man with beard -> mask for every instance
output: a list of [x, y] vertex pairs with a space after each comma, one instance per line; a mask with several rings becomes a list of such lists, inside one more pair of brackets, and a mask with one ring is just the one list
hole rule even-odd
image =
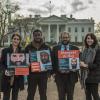
[[72, 69], [76, 69], [77, 67], [77, 59], [76, 58], [72, 58], [71, 61], [71, 65]]
[[[34, 100], [34, 98], [37, 86], [38, 86], [40, 96], [40, 100], [47, 100], [46, 92], [47, 88], [47, 82], [49, 71], [36, 72], [32, 72], [31, 67], [30, 65], [30, 73], [28, 77], [28, 88], [27, 92], [28, 90], [28, 95], [27, 100]], [[50, 50], [51, 52], [50, 48], [51, 47], [49, 47], [44, 43], [42, 33], [40, 30], [35, 30], [33, 33], [33, 41], [27, 46], [25, 50], [26, 52], [27, 53], [39, 51], [46, 50]]]
[[10, 57], [11, 62], [10, 60], [10, 62], [11, 66], [15, 66], [19, 67], [25, 65], [25, 55], [22, 53], [12, 53]]
[[78, 71], [72, 71], [67, 69], [66, 71], [64, 68], [62, 72], [60, 69], [60, 64], [59, 66], [60, 62], [59, 64], [58, 54], [59, 55], [58, 51], [69, 50], [79, 50], [78, 47], [74, 46], [70, 44], [70, 37], [69, 33], [63, 32], [62, 34], [61, 32], [60, 41], [61, 39], [60, 44], [56, 45], [58, 46], [53, 47], [53, 60], [54, 58], [53, 63], [55, 75], [55, 80], [57, 87], [59, 100], [66, 100], [66, 93], [67, 95], [67, 100], [73, 100], [73, 97], [75, 84], [78, 80]]
[[41, 52], [40, 54], [41, 62], [44, 64], [51, 62], [49, 60], [49, 54], [46, 52]]

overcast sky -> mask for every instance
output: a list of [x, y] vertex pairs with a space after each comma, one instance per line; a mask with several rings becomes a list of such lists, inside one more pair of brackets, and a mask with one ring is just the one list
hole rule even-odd
[[[52, 13], [53, 14], [59, 15], [58, 16], [62, 14], [66, 14], [69, 17], [70, 14], [74, 14], [72, 15], [76, 18], [88, 19], [87, 18], [93, 17], [97, 24], [97, 22], [100, 22], [100, 21], [100, 0], [10, 0], [14, 2], [15, 1], [17, 1], [21, 8], [20, 14], [26, 16], [30, 14], [32, 14], [42, 12], [42, 15], [47, 16], [51, 13], [48, 13], [46, 8], [44, 7], [47, 6], [50, 4], [50, 6], [54, 7], [52, 6], [55, 5], [55, 7]], [[38, 9], [39, 9], [39, 11], [34, 11]], [[31, 10], [27, 10], [29, 9], [31, 8]]]

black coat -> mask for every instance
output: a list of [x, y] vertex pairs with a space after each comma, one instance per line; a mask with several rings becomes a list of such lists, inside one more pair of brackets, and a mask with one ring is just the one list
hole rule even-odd
[[[78, 71], [75, 72], [71, 71], [67, 73], [60, 73], [58, 69], [59, 69], [58, 60], [58, 50], [61, 50], [61, 45], [56, 45], [58, 46], [53, 47], [53, 69], [55, 74], [60, 74], [61, 76], [66, 75], [70, 76], [69, 77], [69, 80], [70, 78], [73, 82], [77, 82], [78, 80], [78, 75], [79, 75]], [[71, 45], [69, 45], [69, 49], [72, 50], [79, 50], [79, 48], [75, 46]]]
[[99, 83], [100, 81], [100, 47], [99, 47], [96, 52], [96, 54], [93, 64], [89, 63], [91, 64], [88, 64], [89, 71], [88, 76], [86, 80], [86, 83]]
[[[1, 59], [0, 66], [3, 71], [3, 74], [1, 82], [1, 91], [6, 91], [10, 88], [12, 87], [13, 88], [15, 86], [17, 86], [20, 90], [24, 89], [24, 76], [14, 76], [14, 82], [13, 86], [10, 85], [10, 82], [11, 76], [7, 76], [5, 75], [5, 71], [7, 68], [7, 53], [13, 53], [13, 50], [11, 45], [10, 47], [6, 48], [3, 49], [1, 55]], [[20, 47], [18, 49], [18, 53], [21, 53], [22, 51]]]

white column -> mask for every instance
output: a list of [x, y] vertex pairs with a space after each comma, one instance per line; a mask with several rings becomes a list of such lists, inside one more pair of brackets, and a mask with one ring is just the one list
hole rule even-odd
[[58, 44], [59, 41], [59, 24], [57, 24], [57, 37], [56, 40]]
[[40, 25], [39, 29], [42, 31], [42, 27]]
[[51, 35], [50, 28], [50, 23], [48, 26], [48, 35], [47, 39], [48, 37], [48, 42], [52, 41], [51, 40], [50, 37], [51, 36], [50, 33]]

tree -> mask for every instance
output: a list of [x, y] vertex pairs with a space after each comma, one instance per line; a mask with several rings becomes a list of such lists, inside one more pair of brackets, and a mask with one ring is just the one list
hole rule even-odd
[[7, 23], [7, 18], [6, 14], [2, 12], [0, 16], [0, 47], [2, 44], [3, 38], [5, 34]]
[[95, 33], [100, 33], [100, 22], [96, 24], [96, 26]]
[[[11, 14], [16, 12], [16, 11], [20, 9], [18, 5], [16, 3], [12, 3], [8, 2], [8, 0], [7, 1], [5, 0], [3, 1], [1, 1], [0, 4], [0, 46], [2, 46], [2, 44], [5, 34], [9, 33], [8, 32], [8, 27], [11, 26], [12, 19], [11, 18]], [[6, 1], [4, 5], [2, 2]]]

